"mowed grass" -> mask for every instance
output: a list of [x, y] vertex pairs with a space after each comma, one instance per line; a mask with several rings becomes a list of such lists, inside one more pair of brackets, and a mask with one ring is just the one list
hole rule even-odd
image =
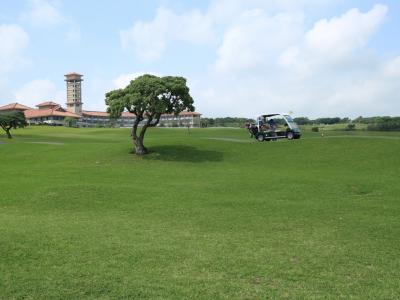
[[258, 143], [249, 139], [245, 129], [192, 129], [189, 135], [186, 129], [149, 129], [145, 143], [155, 152], [145, 157], [132, 156], [129, 129], [82, 129], [35, 127], [14, 131], [15, 137], [12, 142], [0, 137], [0, 299], [305, 299], [399, 299], [400, 292], [400, 133], [328, 132], [323, 138], [317, 133], [307, 133], [301, 140]]

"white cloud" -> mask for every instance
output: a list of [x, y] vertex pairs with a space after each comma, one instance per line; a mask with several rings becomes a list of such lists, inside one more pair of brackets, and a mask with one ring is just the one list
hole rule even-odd
[[193, 11], [179, 15], [168, 9], [160, 7], [154, 19], [149, 22], [138, 21], [130, 28], [120, 32], [120, 36], [122, 48], [127, 51], [133, 50], [136, 55], [141, 59], [147, 61], [154, 61], [160, 59], [168, 44], [177, 41], [181, 41], [198, 44], [211, 42], [214, 38], [212, 27], [212, 21], [205, 15], [198, 11]]
[[257, 9], [255, 10], [246, 11], [240, 15], [235, 23], [226, 32], [223, 38], [222, 44], [218, 50], [218, 58], [216, 64], [217, 70], [226, 72], [252, 70], [261, 68], [265, 68], [272, 63], [274, 58], [279, 54], [282, 48], [296, 41], [302, 33], [303, 19], [301, 15], [289, 13], [278, 14], [270, 18], [264, 10]]
[[[313, 117], [333, 115], [348, 116], [400, 113], [400, 103], [394, 101], [400, 92], [400, 57], [387, 62], [368, 47], [374, 35], [383, 25], [388, 13], [388, 7], [378, 4], [365, 13], [355, 8], [329, 19], [322, 18], [310, 27], [309, 12], [317, 13], [338, 2], [331, 0], [302, 0], [298, 1], [284, 0], [214, 0], [205, 12], [195, 11], [177, 13], [165, 8], [159, 8], [154, 18], [147, 22], [137, 21], [133, 27], [120, 33], [121, 43], [125, 50], [134, 52], [141, 60], [154, 61], [160, 59], [169, 47], [179, 47], [183, 42], [196, 45], [205, 44], [216, 48], [216, 58], [213, 64], [204, 66], [203, 73], [194, 74], [188, 78], [197, 109], [206, 115], [213, 116], [235, 115], [253, 117], [262, 112], [284, 112], [293, 111], [298, 115], [304, 115]], [[137, 74], [122, 75], [113, 81], [116, 87], [125, 87]], [[378, 110], [376, 103], [381, 103]]]
[[377, 5], [364, 14], [357, 9], [352, 9], [341, 16], [333, 18], [330, 20], [324, 19], [317, 22], [312, 29], [305, 33], [303, 40], [299, 44], [289, 46], [282, 54], [279, 59], [280, 63], [284, 66], [291, 68], [304, 75], [314, 71], [319, 68], [331, 67], [337, 65], [349, 65], [356, 58], [354, 54], [365, 47], [373, 34], [378, 30], [384, 21], [388, 10], [387, 6]]
[[136, 73], [127, 74], [123, 74], [112, 80], [113, 83], [115, 88], [119, 89], [121, 88], [125, 88], [130, 82], [131, 81], [142, 75], [147, 74], [151, 74], [157, 76], [161, 76], [157, 73], [151, 72], [134, 72]]
[[369, 12], [365, 13], [360, 12], [358, 9], [351, 9], [340, 17], [329, 20], [325, 19], [318, 21], [310, 31], [306, 33], [305, 39], [307, 47], [308, 47], [321, 54], [331, 56], [344, 56], [348, 55], [353, 51], [361, 48], [365, 46], [369, 40], [370, 36], [377, 30], [382, 23], [387, 13], [387, 7], [382, 5], [375, 5]]
[[[322, 18], [313, 24], [308, 19], [311, 10], [313, 18], [337, 2], [333, 0], [301, 0], [297, 1], [285, 0], [214, 0], [205, 11], [188, 11], [179, 14], [165, 8], [159, 8], [154, 18], [149, 21], [137, 21], [133, 27], [120, 33], [121, 42], [124, 49], [135, 53], [141, 60], [154, 61], [162, 58], [168, 48], [179, 47], [183, 42], [195, 45], [205, 44], [216, 49], [216, 57], [213, 63], [204, 66], [203, 73], [192, 74], [188, 81], [198, 109], [206, 115], [215, 116], [233, 115], [254, 116], [262, 112], [289, 111], [313, 117], [327, 115], [354, 116], [358, 114], [372, 115], [377, 114], [400, 113], [400, 103], [394, 101], [400, 92], [400, 58], [398, 57], [388, 62], [370, 48], [370, 41], [383, 25], [388, 13], [388, 7], [379, 4], [364, 12], [356, 8], [350, 9], [342, 14], [331, 18]], [[128, 74], [113, 81], [117, 87], [123, 87], [137, 74]], [[377, 102], [381, 103], [377, 110]]]
[[395, 78], [400, 77], [400, 56], [397, 57], [387, 63], [384, 67], [384, 74], [390, 78]]
[[396, 100], [400, 92], [400, 57], [387, 62], [367, 48], [374, 33], [383, 25], [388, 9], [385, 5], [377, 5], [367, 12], [361, 12], [357, 9], [351, 9], [342, 15], [329, 20], [323, 19], [317, 22], [307, 31], [301, 14], [285, 11], [270, 15], [265, 9], [247, 10], [233, 20], [226, 30], [213, 69], [193, 86], [192, 90], [198, 109], [207, 115], [217, 116], [236, 115], [251, 117], [264, 112], [284, 112], [293, 111], [298, 115], [304, 115], [313, 117], [335, 115], [346, 116], [386, 114], [400, 114], [400, 103]]
[[23, 85], [15, 94], [15, 99], [19, 102], [29, 106], [34, 106], [40, 102], [49, 101], [53, 101], [62, 105], [64, 104], [66, 98], [65, 94], [66, 92], [62, 90], [59, 90], [57, 86], [51, 80], [45, 79], [37, 79]]
[[23, 56], [23, 51], [27, 48], [29, 41], [29, 36], [20, 26], [16, 25], [0, 25], [0, 74], [11, 71], [27, 63], [27, 60]]
[[29, 6], [29, 10], [21, 14], [20, 18], [21, 20], [29, 22], [34, 25], [44, 27], [57, 25], [66, 22], [66, 18], [61, 14], [59, 10], [54, 3], [46, 0], [30, 0]]
[[[225, 30], [225, 27], [236, 23], [236, 19], [241, 16], [243, 12], [260, 11], [267, 15], [282, 11], [294, 13], [302, 8], [314, 7], [313, 8], [323, 7], [330, 3], [334, 3], [334, 0], [272, 0], [268, 1], [262, 0], [212, 0], [207, 10], [203, 12], [199, 10], [192, 10], [181, 13], [177, 13], [165, 7], [159, 7], [154, 18], [149, 21], [136, 21], [132, 27], [125, 30], [120, 31], [120, 38], [122, 47], [125, 51], [132, 52], [140, 59], [146, 61], [155, 61], [160, 59], [168, 47], [176, 47], [177, 42], [184, 42], [197, 45], [204, 44], [208, 44], [215, 45], [219, 39], [218, 33]], [[240, 32], [236, 32], [234, 27], [230, 33], [231, 39], [236, 34], [240, 35]], [[277, 35], [275, 31], [273, 34], [263, 39], [267, 40]], [[247, 16], [247, 21], [251, 21], [249, 16]], [[243, 26], [246, 20], [242, 20]], [[252, 26], [256, 26], [254, 21]]]
[[26, 11], [22, 12], [19, 17], [20, 21], [25, 22], [33, 26], [43, 28], [49, 28], [60, 27], [62, 24], [66, 29], [64, 36], [67, 42], [75, 42], [81, 40], [81, 32], [79, 27], [77, 23], [72, 19], [68, 17], [64, 16], [59, 6], [59, 2], [54, 0], [29, 0], [28, 5]]

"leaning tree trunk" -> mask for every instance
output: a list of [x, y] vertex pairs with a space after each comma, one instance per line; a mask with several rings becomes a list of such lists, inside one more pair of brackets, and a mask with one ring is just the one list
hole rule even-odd
[[[134, 145], [134, 150], [135, 154], [140, 155], [144, 155], [149, 153], [148, 149], [144, 146], [144, 137], [146, 132], [149, 127], [156, 127], [159, 122], [161, 115], [161, 113], [157, 113], [155, 119], [154, 118], [154, 114], [152, 115], [148, 115], [147, 117], [147, 121], [143, 126], [141, 129], [139, 136], [138, 136], [137, 132], [138, 126], [140, 122], [140, 119], [138, 119], [135, 122], [132, 129], [132, 133], [131, 133]], [[142, 121], [144, 119], [142, 118], [141, 118]], [[154, 122], [152, 121], [155, 120]]]
[[[148, 154], [148, 149], [144, 146], [143, 142], [144, 138], [144, 135], [140, 134], [138, 137], [137, 130], [140, 122], [140, 118], [138, 118], [133, 125], [131, 134], [133, 142], [134, 147], [133, 152], [138, 155], [143, 155]], [[142, 130], [141, 134], [143, 132], [143, 128]]]
[[140, 155], [144, 155], [149, 153], [148, 149], [144, 146], [143, 141], [144, 140], [139, 137], [136, 137], [136, 140], [135, 138], [133, 139], [134, 145], [134, 150], [135, 154]]
[[10, 129], [7, 129], [5, 130], [7, 135], [8, 139], [12, 139], [11, 132], [10, 134]]

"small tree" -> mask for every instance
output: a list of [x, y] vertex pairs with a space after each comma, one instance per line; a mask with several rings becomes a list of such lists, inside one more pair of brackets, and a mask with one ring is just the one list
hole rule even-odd
[[64, 122], [65, 126], [68, 127], [76, 127], [77, 125], [77, 120], [75, 118], [71, 117], [65, 117]]
[[319, 132], [319, 127], [312, 127], [311, 130], [313, 132]]
[[352, 123], [350, 123], [346, 126], [345, 130], [347, 131], [351, 131], [356, 130], [356, 124]]
[[[111, 91], [106, 94], [106, 103], [109, 112], [112, 118], [119, 118], [125, 109], [129, 112], [135, 114], [135, 120], [132, 129], [131, 135], [133, 140], [135, 153], [139, 155], [147, 154], [148, 150], [143, 143], [145, 134], [148, 128], [157, 126], [160, 120], [162, 114], [173, 114], [177, 115], [184, 110], [189, 111], [194, 111], [193, 100], [189, 93], [189, 89], [186, 84], [186, 79], [182, 77], [171, 77], [173, 76], [162, 77], [146, 74], [135, 79], [125, 88]], [[139, 123], [144, 122], [140, 132], [138, 132]]]
[[8, 112], [10, 113], [6, 113], [0, 114], [0, 126], [6, 133], [8, 138], [11, 140], [12, 136], [10, 132], [11, 129], [23, 128], [23, 127], [27, 126], [27, 123], [23, 112]]

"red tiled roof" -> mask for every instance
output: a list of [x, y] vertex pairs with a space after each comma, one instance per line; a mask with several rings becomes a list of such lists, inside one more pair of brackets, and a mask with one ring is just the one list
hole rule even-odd
[[[97, 111], [83, 111], [82, 114], [83, 116], [102, 117], [109, 117], [109, 113], [105, 112]], [[179, 114], [181, 116], [199, 116], [202, 114], [195, 112], [188, 112], [184, 111]], [[135, 114], [128, 112], [122, 112], [122, 117], [132, 117], [132, 119], [135, 115]], [[172, 114], [163, 114], [163, 116], [175, 116]]]
[[83, 111], [82, 114], [84, 116], [92, 116], [96, 117], [94, 116], [101, 117], [108, 117], [109, 115], [110, 114], [106, 112], [94, 111]]
[[[109, 117], [109, 113], [105, 112], [97, 111], [83, 111], [82, 114], [84, 116], [102, 117]], [[122, 112], [122, 117], [133, 117], [136, 116], [132, 113], [128, 112]]]
[[70, 72], [72, 73], [68, 73], [63, 76], [67, 76], [74, 75], [77, 76], [84, 76], [80, 74], [75, 72]]
[[[181, 116], [200, 116], [201, 114], [197, 112], [190, 112], [184, 111], [178, 114]], [[174, 116], [174, 114], [165, 114], [162, 116]]]
[[60, 106], [60, 105], [56, 103], [51, 101], [46, 101], [48, 102], [44, 102], [36, 105], [36, 107], [51, 106]]
[[26, 110], [24, 113], [26, 118], [28, 119], [35, 118], [43, 117], [56, 116], [70, 117], [79, 119], [81, 116], [78, 115], [70, 112], [66, 112], [60, 111], [56, 109], [29, 109], [31, 110]]
[[190, 115], [197, 116], [202, 115], [200, 113], [196, 112], [190, 112], [184, 111], [179, 114], [180, 115]]
[[59, 105], [54, 107], [51, 109], [63, 112], [67, 112], [67, 110]]
[[20, 111], [29, 110], [33, 109], [24, 105], [22, 105], [18, 103], [12, 103], [0, 107], [0, 111], [17, 110], [22, 110]]

